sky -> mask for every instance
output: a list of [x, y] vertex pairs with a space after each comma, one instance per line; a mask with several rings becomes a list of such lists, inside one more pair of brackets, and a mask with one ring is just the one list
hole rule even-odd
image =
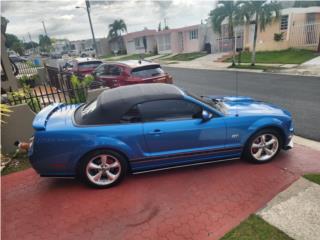
[[[106, 0], [95, 1], [91, 0], [91, 17], [96, 38], [106, 37], [108, 32], [108, 25], [117, 19], [123, 19], [126, 23], [128, 32], [132, 32], [142, 30], [145, 26], [149, 29], [157, 29], [160, 21], [164, 27], [164, 18], [166, 18], [169, 27], [173, 28], [199, 24], [207, 19], [209, 12], [215, 7], [215, 0], [182, 0], [160, 1], [147, 0], [105, 1]], [[85, 7], [85, 0], [54, 0], [45, 1], [29, 0], [25, 1], [1, 0], [1, 16], [6, 17], [9, 21], [7, 28], [7, 33], [13, 33], [23, 40], [29, 41], [28, 32], [30, 34], [33, 41], [38, 41], [38, 34], [44, 34], [42, 23], [44, 20], [49, 37], [58, 38], [58, 39], [65, 38], [72, 40], [87, 39], [91, 38], [90, 27], [86, 10], [82, 8], [76, 9], [75, 6]]]

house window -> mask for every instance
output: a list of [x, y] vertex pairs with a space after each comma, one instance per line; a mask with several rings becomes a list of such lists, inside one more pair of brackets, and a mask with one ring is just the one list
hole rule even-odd
[[189, 36], [190, 40], [197, 39], [198, 39], [198, 29], [194, 29], [196, 30], [193, 30], [189, 32]]
[[141, 48], [142, 47], [141, 40], [140, 38], [136, 38], [134, 39], [135, 43], [135, 47], [137, 48]]
[[316, 19], [316, 14], [314, 13], [308, 13], [307, 16], [307, 23], [314, 23]]
[[288, 15], [283, 15], [282, 17], [281, 15], [280, 30], [287, 30], [288, 28]]
[[170, 35], [168, 34], [169, 35], [165, 35], [164, 42], [164, 49], [166, 50], [170, 50], [171, 48]]

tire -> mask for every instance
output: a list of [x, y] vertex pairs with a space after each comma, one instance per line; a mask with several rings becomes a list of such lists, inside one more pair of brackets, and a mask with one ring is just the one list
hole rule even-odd
[[283, 141], [279, 132], [271, 128], [267, 128], [269, 129], [264, 129], [257, 132], [252, 136], [251, 136], [246, 145], [244, 151], [243, 155], [245, 159], [251, 162], [256, 163], [265, 163], [269, 162], [277, 156], [282, 147]]
[[88, 184], [93, 187], [98, 188], [108, 188], [114, 186], [122, 181], [126, 174], [128, 165], [127, 160], [120, 154], [114, 151], [108, 150], [97, 150], [86, 155], [83, 159], [80, 166], [79, 170], [79, 174], [81, 178]]

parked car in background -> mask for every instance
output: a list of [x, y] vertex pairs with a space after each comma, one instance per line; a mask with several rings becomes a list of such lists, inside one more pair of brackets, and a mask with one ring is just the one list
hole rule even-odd
[[60, 53], [51, 53], [50, 56], [52, 59], [61, 59], [62, 58], [62, 54]]
[[65, 65], [69, 73], [73, 74], [81, 78], [88, 74], [92, 74], [92, 73], [99, 65], [103, 63], [101, 60], [90, 58], [77, 58], [73, 60], [66, 63], [68, 64]]
[[34, 136], [30, 145], [29, 155], [32, 166], [41, 176], [62, 177], [80, 177], [93, 186], [103, 188], [112, 186], [120, 182], [127, 172], [136, 173], [238, 159], [242, 158], [257, 163], [265, 163], [271, 161], [282, 149], [286, 150], [292, 148], [293, 126], [291, 114], [286, 110], [273, 105], [255, 100], [249, 97], [216, 97], [212, 96], [198, 97], [170, 84], [139, 84], [112, 89], [104, 91], [97, 99], [88, 104], [76, 105], [55, 104], [47, 107], [37, 114], [33, 122]]
[[92, 48], [89, 48], [85, 49], [85, 50], [81, 52], [80, 57], [95, 57], [96, 54], [94, 49]]
[[94, 82], [92, 83], [92, 87], [99, 86], [106, 86], [112, 88], [127, 85], [145, 83], [167, 83], [171, 84], [173, 82], [171, 76], [163, 70], [159, 64], [147, 61], [137, 60], [127, 60], [129, 61], [110, 62], [102, 64], [92, 73], [94, 77]]
[[10, 55], [9, 57], [12, 62], [15, 63], [27, 62], [28, 60], [27, 58], [22, 56], [16, 55]]
[[79, 55], [77, 54], [79, 53], [75, 50], [70, 50], [68, 53], [69, 56], [72, 57]]

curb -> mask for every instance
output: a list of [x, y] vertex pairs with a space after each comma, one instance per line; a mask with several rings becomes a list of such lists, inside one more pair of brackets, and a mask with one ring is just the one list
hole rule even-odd
[[320, 77], [320, 73], [319, 75], [312, 74], [308, 75], [304, 74], [286, 73], [282, 72], [270, 72], [258, 69], [241, 69], [223, 68], [212, 68], [197, 66], [198, 67], [182, 66], [178, 66], [174, 64], [161, 64], [162, 66], [172, 68], [178, 68], [191, 69], [204, 70], [223, 71], [245, 72], [252, 73], [272, 74], [283, 75], [293, 76], [312, 77]]
[[320, 142], [319, 142], [312, 140], [301, 137], [294, 135], [293, 140], [295, 144], [297, 144], [310, 148], [314, 150], [320, 151]]

